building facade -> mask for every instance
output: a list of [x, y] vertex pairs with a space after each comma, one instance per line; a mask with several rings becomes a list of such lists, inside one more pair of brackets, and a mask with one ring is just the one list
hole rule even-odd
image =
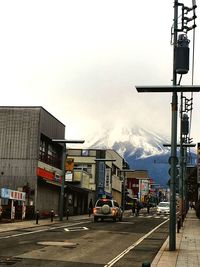
[[135, 198], [144, 203], [146, 202], [146, 198], [149, 196], [150, 192], [150, 178], [147, 170], [134, 170], [136, 171], [127, 172], [126, 176], [127, 178], [127, 188], [131, 190], [132, 192], [132, 197]]
[[89, 198], [91, 198], [94, 204], [96, 200], [101, 197], [114, 198], [120, 205], [122, 201], [122, 185], [121, 172], [123, 165], [123, 159], [116, 151], [109, 149], [106, 150], [102, 149], [67, 149], [67, 155], [68, 159], [73, 160], [74, 164], [72, 175], [72, 181], [68, 182], [68, 186], [75, 183], [79, 182], [79, 187], [84, 184], [85, 189], [89, 190]]
[[[43, 212], [48, 212], [53, 208], [57, 214], [60, 207], [58, 207], [60, 193], [61, 177], [62, 173], [61, 166], [62, 147], [59, 146], [52, 143], [51, 139], [64, 139], [65, 131], [65, 126], [42, 107], [0, 107], [0, 177], [0, 187], [18, 191], [22, 191], [26, 193], [25, 205], [27, 206], [27, 211], [35, 212], [37, 209]], [[9, 201], [3, 198], [3, 204], [9, 206]]]

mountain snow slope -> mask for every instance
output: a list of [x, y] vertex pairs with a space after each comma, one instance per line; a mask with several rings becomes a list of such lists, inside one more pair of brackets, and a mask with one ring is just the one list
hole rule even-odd
[[131, 169], [143, 169], [148, 170], [149, 176], [154, 179], [155, 182], [165, 186], [169, 179], [168, 170], [169, 167], [168, 162], [170, 151], [168, 148], [164, 148], [163, 145], [165, 143], [169, 143], [169, 139], [151, 131], [141, 128], [136, 127], [130, 129], [123, 127], [119, 127], [104, 131], [99, 138], [96, 136], [90, 140], [90, 145], [89, 143], [87, 147], [99, 149], [104, 149], [108, 148], [113, 149], [119, 153], [128, 163]]
[[103, 149], [109, 148], [113, 149], [119, 153], [128, 163], [131, 169], [139, 170], [143, 169], [148, 171], [149, 176], [157, 183], [164, 187], [167, 187], [167, 184], [170, 177], [168, 173], [169, 167], [168, 160], [170, 156], [170, 148], [164, 148], [162, 144], [170, 143], [169, 138], [165, 137], [153, 132], [143, 128], [134, 127], [134, 128], [117, 127], [112, 129], [103, 131], [90, 140], [90, 143], [86, 146], [90, 148]]
[[162, 147], [164, 143], [169, 143], [168, 139], [158, 135], [157, 133], [154, 133], [145, 129], [139, 128], [134, 128], [130, 129], [117, 127], [117, 128], [109, 130], [103, 132], [99, 138], [96, 136], [92, 139], [90, 139], [90, 143], [86, 146], [94, 148], [108, 148], [116, 150], [120, 155], [124, 157], [124, 155], [129, 156], [134, 155], [135, 159], [144, 158], [155, 155], [160, 155], [168, 153], [170, 149]]

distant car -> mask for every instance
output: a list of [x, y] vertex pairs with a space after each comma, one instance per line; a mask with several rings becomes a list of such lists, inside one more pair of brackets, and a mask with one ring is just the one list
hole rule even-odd
[[160, 202], [157, 207], [157, 212], [158, 216], [160, 214], [169, 214], [170, 212], [170, 202]]
[[100, 219], [102, 220], [107, 219], [111, 219], [115, 222], [118, 218], [119, 221], [122, 221], [123, 214], [122, 210], [119, 205], [115, 200], [103, 198], [98, 200], [97, 201], [93, 210], [94, 222], [97, 222], [99, 218]]

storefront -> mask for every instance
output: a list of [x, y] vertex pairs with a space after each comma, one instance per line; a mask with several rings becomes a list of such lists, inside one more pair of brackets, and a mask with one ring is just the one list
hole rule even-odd
[[15, 219], [21, 219], [21, 220], [25, 219], [26, 211], [25, 200], [26, 194], [25, 192], [17, 191], [5, 188], [1, 188], [0, 194], [1, 198], [1, 202], [0, 200], [2, 212], [1, 216], [2, 218], [14, 220]]

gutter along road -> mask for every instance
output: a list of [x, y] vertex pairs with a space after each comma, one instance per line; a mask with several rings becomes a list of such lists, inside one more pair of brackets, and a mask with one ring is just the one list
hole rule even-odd
[[168, 236], [168, 221], [167, 217], [158, 216], [152, 212], [146, 215], [146, 211], [141, 211], [139, 217], [130, 216], [124, 218], [122, 222], [116, 222], [108, 221], [94, 223], [92, 216], [87, 219], [74, 222], [60, 222], [53, 225], [45, 226], [32, 227], [9, 231], [0, 233], [0, 266], [5, 266], [10, 265], [17, 266], [66, 266], [70, 267], [81, 266], [90, 267], [103, 266], [107, 267], [114, 266], [141, 267], [143, 262], [151, 262]]

